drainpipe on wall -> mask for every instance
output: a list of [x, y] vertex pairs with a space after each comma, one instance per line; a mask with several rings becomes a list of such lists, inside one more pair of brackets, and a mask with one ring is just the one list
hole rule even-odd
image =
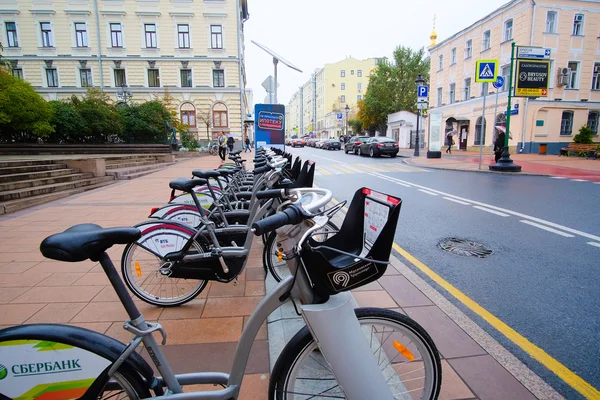
[[238, 57], [239, 75], [240, 97], [241, 126], [241, 132], [240, 136], [243, 146], [244, 134], [244, 124], [245, 110], [244, 103], [245, 90], [243, 77], [242, 54], [242, 48], [243, 44], [242, 39], [242, 25], [240, 16], [241, 12], [240, 7], [240, 2], [243, 0], [237, 0], [236, 3], [236, 14], [238, 30]]
[[[525, 98], [525, 106], [523, 118], [523, 122], [521, 142], [521, 148], [519, 151], [521, 154], [524, 150], [524, 145], [525, 133], [527, 128], [528, 112], [529, 98]], [[533, 7], [532, 20], [531, 25], [530, 46], [534, 46], [534, 40], [536, 13], [536, 4], [535, 0], [531, 0]], [[530, 135], [530, 142], [532, 141], [532, 137]]]
[[96, 28], [98, 48], [98, 56], [97, 54], [99, 68], [100, 80], [100, 89], [102, 93], [104, 88], [103, 79], [103, 75], [102, 58], [101, 51], [102, 53], [101, 40], [99, 21], [99, 14], [97, 0], [94, 0], [94, 10], [95, 14]]

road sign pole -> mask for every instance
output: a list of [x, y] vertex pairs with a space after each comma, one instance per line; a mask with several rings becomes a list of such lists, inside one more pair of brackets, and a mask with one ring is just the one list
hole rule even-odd
[[488, 90], [488, 82], [482, 83], [483, 87], [483, 95], [482, 120], [482, 127], [480, 132], [479, 143], [480, 148], [479, 155], [479, 169], [481, 169], [482, 164], [482, 160], [483, 146], [485, 139], [485, 135], [487, 126], [485, 118], [486, 99]]
[[516, 44], [512, 41], [511, 52], [511, 58], [509, 80], [509, 88], [507, 110], [507, 116], [504, 147], [501, 159], [495, 164], [489, 166], [489, 169], [493, 171], [521, 172], [521, 166], [514, 164], [510, 157], [508, 145], [510, 133], [510, 121], [511, 117], [513, 81], [514, 66], [515, 48]]
[[[496, 122], [497, 114], [498, 103], [499, 95], [499, 88], [496, 88], [496, 96], [494, 112], [493, 119], [493, 127], [492, 132], [494, 133], [495, 131]], [[494, 139], [494, 134], [492, 136], [492, 154], [493, 154], [495, 138]]]
[[277, 95], [278, 77], [277, 73], [278, 67], [278, 59], [274, 57], [273, 59], [274, 69], [274, 79], [273, 98], [273, 104], [277, 104], [278, 100], [277, 99]]

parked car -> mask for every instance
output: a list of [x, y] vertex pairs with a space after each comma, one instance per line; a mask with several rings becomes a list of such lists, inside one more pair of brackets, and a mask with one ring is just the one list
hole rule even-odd
[[305, 144], [304, 140], [300, 139], [293, 139], [292, 142], [291, 146], [294, 147], [304, 147], [305, 145]]
[[344, 148], [344, 152], [347, 154], [351, 152], [355, 154], [358, 154], [358, 149], [360, 145], [368, 139], [371, 138], [368, 136], [353, 136], [345, 143]]
[[396, 157], [399, 151], [398, 143], [394, 140], [390, 138], [386, 137], [373, 137], [368, 139], [364, 142], [358, 147], [358, 155], [368, 155], [371, 157], [378, 157], [382, 155], [388, 155], [391, 157]]
[[315, 139], [313, 138], [306, 140], [306, 146], [311, 147], [315, 147]]
[[341, 144], [339, 140], [337, 139], [326, 139], [323, 143], [322, 148], [328, 150], [340, 150], [341, 148]]
[[317, 139], [315, 143], [315, 147], [317, 148], [321, 148], [324, 142], [324, 139]]

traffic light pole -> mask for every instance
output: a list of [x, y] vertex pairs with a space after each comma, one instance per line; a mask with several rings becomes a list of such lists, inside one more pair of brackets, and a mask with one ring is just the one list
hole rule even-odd
[[510, 158], [509, 147], [510, 126], [512, 103], [513, 79], [515, 50], [516, 44], [512, 41], [511, 52], [511, 59], [509, 79], [508, 96], [507, 113], [506, 126], [504, 147], [502, 156], [497, 163], [489, 166], [489, 170], [493, 171], [508, 172], [521, 172], [521, 166], [516, 165]]

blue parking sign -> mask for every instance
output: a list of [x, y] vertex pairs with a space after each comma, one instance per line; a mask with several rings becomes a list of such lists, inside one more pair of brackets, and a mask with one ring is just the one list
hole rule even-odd
[[417, 89], [417, 97], [428, 97], [428, 86], [418, 86]]

